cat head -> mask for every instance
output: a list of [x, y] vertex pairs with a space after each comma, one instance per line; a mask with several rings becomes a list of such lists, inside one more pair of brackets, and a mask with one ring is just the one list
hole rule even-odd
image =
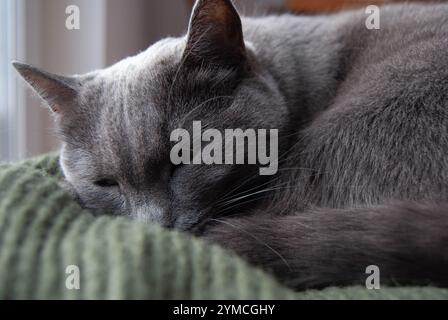
[[164, 39], [135, 57], [128, 58], [108, 68], [83, 75], [64, 77], [48, 73], [24, 64], [13, 63], [23, 77], [45, 101], [51, 109], [62, 144], [60, 162], [65, 176], [83, 206], [99, 213], [131, 216], [145, 221], [186, 230], [214, 215], [229, 214], [243, 207], [241, 201], [228, 201], [261, 184], [262, 178], [258, 173], [258, 165], [173, 165], [169, 158], [173, 143], [169, 137], [173, 130], [181, 127], [191, 132], [193, 121], [201, 121], [203, 126], [222, 131], [227, 128], [282, 129], [288, 120], [285, 103], [271, 76], [257, 61], [256, 50], [244, 41], [241, 20], [230, 0], [201, 0], [196, 2], [186, 37]]

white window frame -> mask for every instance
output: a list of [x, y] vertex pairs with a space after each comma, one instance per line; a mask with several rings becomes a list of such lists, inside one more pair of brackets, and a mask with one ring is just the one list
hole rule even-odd
[[0, 161], [11, 161], [23, 158], [25, 151], [25, 131], [18, 129], [23, 127], [25, 122], [24, 113], [24, 91], [22, 87], [18, 85], [18, 80], [14, 70], [11, 64], [11, 60], [19, 60], [23, 59], [24, 49], [24, 0], [3, 0], [0, 4], [0, 28], [2, 32], [0, 36]]

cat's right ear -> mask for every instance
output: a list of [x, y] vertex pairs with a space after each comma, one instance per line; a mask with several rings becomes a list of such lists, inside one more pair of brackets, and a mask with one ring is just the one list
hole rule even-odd
[[242, 25], [240, 17], [236, 9], [231, 0], [197, 0], [190, 19], [186, 48], [184, 54], [184, 61], [190, 62], [194, 65], [210, 64], [233, 68], [238, 68], [245, 65], [246, 59], [246, 50], [243, 35]]
[[46, 103], [54, 113], [61, 114], [70, 110], [73, 106], [78, 98], [79, 87], [79, 83], [75, 77], [67, 77], [49, 73], [29, 65], [17, 62], [13, 62], [12, 64], [19, 73], [34, 90]]

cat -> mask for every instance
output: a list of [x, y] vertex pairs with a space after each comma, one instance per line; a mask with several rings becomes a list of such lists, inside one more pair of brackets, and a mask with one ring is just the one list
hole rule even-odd
[[[448, 44], [448, 5], [394, 5], [381, 7], [381, 30], [366, 29], [364, 10], [316, 16], [279, 15], [254, 18], [240, 17], [231, 0], [200, 0], [195, 3], [186, 37], [163, 39], [136, 56], [128, 58], [106, 69], [71, 77], [55, 75], [18, 62], [13, 65], [51, 108], [62, 143], [60, 163], [67, 182], [80, 204], [98, 214], [121, 215], [193, 233], [230, 250], [269, 272], [286, 285], [298, 289], [365, 284], [367, 266], [379, 266], [382, 285], [421, 285], [448, 286]], [[170, 132], [178, 128], [190, 129], [194, 120], [210, 128], [259, 128], [279, 130], [279, 169], [275, 176], [258, 175], [258, 165], [172, 165], [169, 156], [171, 145]]]

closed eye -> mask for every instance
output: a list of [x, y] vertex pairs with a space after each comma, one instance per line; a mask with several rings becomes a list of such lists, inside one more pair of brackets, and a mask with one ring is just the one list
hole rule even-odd
[[101, 179], [96, 181], [95, 180], [94, 184], [99, 187], [106, 188], [117, 187], [119, 186], [118, 182], [112, 179]]

